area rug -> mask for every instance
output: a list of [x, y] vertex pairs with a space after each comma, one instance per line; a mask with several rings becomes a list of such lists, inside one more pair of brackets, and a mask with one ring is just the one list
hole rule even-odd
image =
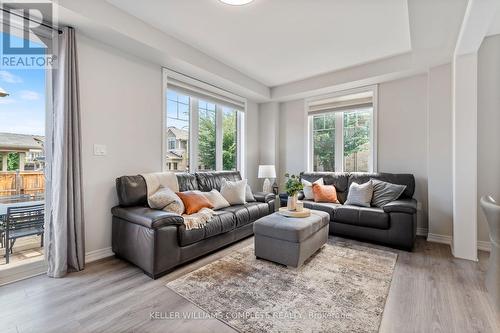
[[242, 332], [378, 332], [397, 257], [396, 253], [370, 248], [330, 239], [323, 247], [300, 268], [294, 269], [267, 261], [255, 258], [253, 246], [246, 247], [168, 283], [166, 286], [193, 303], [206, 312], [208, 316], [216, 318], [226, 323], [236, 330]]

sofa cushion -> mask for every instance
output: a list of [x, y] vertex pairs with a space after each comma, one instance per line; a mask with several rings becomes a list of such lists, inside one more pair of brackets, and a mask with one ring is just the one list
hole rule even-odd
[[300, 175], [301, 179], [304, 179], [310, 182], [314, 182], [319, 179], [323, 178], [324, 185], [334, 185], [336, 189], [338, 199], [340, 203], [344, 203], [347, 197], [349, 173], [337, 172], [312, 172], [308, 173], [301, 173]]
[[196, 175], [197, 182], [200, 190], [204, 192], [208, 192], [214, 189], [221, 190], [222, 178], [230, 181], [238, 181], [242, 179], [239, 171], [219, 171], [217, 172], [198, 172], [194, 175]]
[[374, 208], [351, 206], [347, 205], [336, 208], [334, 218], [334, 222], [360, 226], [381, 229], [388, 229], [390, 225], [389, 224], [389, 214], [384, 212], [382, 208]]
[[220, 211], [216, 211], [214, 216], [211, 219], [205, 226], [204, 228], [187, 230], [184, 225], [178, 226], [178, 234], [179, 242], [180, 246], [184, 246], [192, 244], [200, 241], [204, 239], [224, 233], [235, 229], [236, 221], [235, 215], [229, 212]]
[[194, 174], [184, 173], [176, 173], [177, 178], [180, 192], [199, 190], [197, 179], [195, 175]]
[[305, 200], [303, 202], [305, 208], [327, 212], [330, 216], [330, 220], [334, 220], [334, 214], [335, 210], [339, 207], [342, 207], [342, 205], [337, 203], [317, 203], [313, 201]]
[[269, 214], [269, 206], [267, 203], [255, 202], [251, 202], [253, 203], [248, 203], [244, 205], [236, 205], [221, 209], [222, 211], [231, 212], [236, 216], [236, 226], [237, 228], [247, 224], [253, 222], [262, 217]]
[[139, 175], [134, 176], [123, 176], [116, 179], [116, 187], [119, 203], [119, 205], [123, 207], [138, 206], [147, 206], [147, 190], [146, 183], [143, 177]]
[[371, 178], [383, 181], [394, 184], [402, 185], [406, 185], [406, 188], [400, 197], [401, 199], [408, 198], [412, 198], [415, 190], [415, 177], [411, 174], [403, 174], [381, 173], [351, 173], [349, 177], [349, 185], [354, 182], [360, 184], [368, 182]]

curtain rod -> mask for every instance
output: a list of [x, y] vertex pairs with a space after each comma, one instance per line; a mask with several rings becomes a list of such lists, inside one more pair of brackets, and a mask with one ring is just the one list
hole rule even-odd
[[40, 22], [38, 21], [22, 15], [12, 12], [13, 9], [10, 9], [0, 8], [3, 12], [6, 12], [12, 15], [16, 16], [25, 20], [33, 22], [50, 29], [56, 31], [60, 34], [62, 34], [62, 30], [61, 30], [58, 28], [43, 22]]

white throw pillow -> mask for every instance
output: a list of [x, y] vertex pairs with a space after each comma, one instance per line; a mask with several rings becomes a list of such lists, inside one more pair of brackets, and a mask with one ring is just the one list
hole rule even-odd
[[371, 180], [362, 184], [358, 184], [354, 181], [349, 188], [347, 199], [344, 205], [352, 205], [366, 207], [370, 207], [371, 201], [373, 194], [373, 185]]
[[247, 180], [233, 181], [229, 181], [223, 178], [220, 192], [224, 198], [228, 201], [230, 205], [246, 204], [246, 190]]
[[159, 190], [149, 197], [148, 200], [151, 208], [156, 209], [160, 209], [165, 211], [174, 213], [179, 214], [183, 214], [185, 208], [183, 203], [179, 196], [176, 195], [173, 191], [166, 187], [160, 187]]
[[255, 202], [256, 200], [252, 192], [250, 185], [247, 184], [246, 187], [246, 202]]
[[301, 179], [302, 185], [304, 186], [303, 191], [305, 199], [309, 200], [313, 200], [314, 198], [312, 187], [314, 183], [315, 184], [324, 185], [324, 181], [323, 178], [321, 178], [312, 183], [304, 179]]
[[230, 205], [228, 201], [222, 196], [220, 192], [215, 189], [213, 189], [209, 192], [202, 192], [202, 194], [209, 200], [212, 205], [214, 210], [223, 209], [221, 208], [229, 207]]

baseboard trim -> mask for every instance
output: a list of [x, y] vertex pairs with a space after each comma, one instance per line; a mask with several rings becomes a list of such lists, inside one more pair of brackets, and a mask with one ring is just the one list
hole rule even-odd
[[[452, 246], [452, 237], [448, 235], [444, 235], [428, 233], [427, 237], [427, 241], [430, 242], [439, 243], [448, 245]], [[485, 251], [490, 252], [491, 250], [491, 245], [489, 241], [477, 241], [477, 249], [481, 251]]]
[[115, 255], [112, 251], [111, 247], [107, 247], [107, 248], [100, 249], [92, 251], [86, 253], [85, 258], [85, 262], [88, 263], [95, 261]]
[[417, 236], [427, 236], [428, 234], [428, 229], [426, 228], [417, 227], [416, 232]]
[[488, 241], [479, 241], [477, 242], [478, 250], [489, 252], [491, 252], [491, 243]]
[[431, 242], [444, 244], [449, 245], [451, 246], [452, 242], [452, 237], [448, 235], [442, 235], [438, 234], [428, 233], [427, 237], [427, 241]]

